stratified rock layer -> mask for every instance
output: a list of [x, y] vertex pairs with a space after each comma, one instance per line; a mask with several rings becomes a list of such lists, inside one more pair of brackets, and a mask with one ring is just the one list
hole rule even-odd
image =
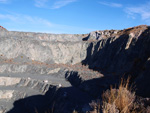
[[[150, 27], [143, 25], [123, 30], [113, 30], [95, 31], [88, 34], [47, 34], [43, 33], [21, 32], [8, 31], [2, 27], [0, 27], [0, 112], [17, 113], [24, 113], [36, 112], [41, 113], [50, 108], [53, 107], [53, 101], [55, 104], [56, 112], [70, 113], [75, 109], [84, 112], [90, 109], [88, 104], [93, 99], [99, 97], [101, 93], [111, 85], [118, 83], [120, 77], [130, 75], [132, 82], [135, 82], [137, 89], [137, 94], [146, 97], [150, 97], [150, 88], [146, 86], [150, 86], [150, 75], [149, 77], [150, 69]], [[63, 103], [63, 110], [59, 109]]]

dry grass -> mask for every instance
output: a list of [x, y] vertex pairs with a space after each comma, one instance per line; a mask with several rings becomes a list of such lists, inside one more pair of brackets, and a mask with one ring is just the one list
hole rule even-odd
[[134, 87], [129, 87], [129, 82], [130, 78], [129, 78], [126, 80], [122, 78], [121, 81], [121, 82], [118, 89], [114, 89], [111, 87], [109, 91], [108, 89], [105, 93], [104, 92], [102, 96], [103, 98], [103, 102], [102, 111], [105, 113], [131, 113], [131, 112], [133, 113], [136, 105], [135, 104], [134, 102], [135, 98], [136, 97], [134, 92], [132, 92], [133, 88]]
[[111, 86], [110, 90], [108, 90], [102, 95], [103, 99], [102, 111], [105, 113], [131, 113], [131, 111], [133, 111], [134, 102], [135, 98], [135, 94], [136, 93], [132, 92], [132, 87], [129, 87], [129, 82], [130, 78], [126, 79], [128, 80], [122, 79], [121, 78], [121, 82], [118, 89], [113, 89]]
[[[100, 107], [100, 103], [98, 103], [100, 109], [97, 110], [93, 109], [95, 111], [90, 113], [100, 113], [100, 111], [104, 113], [137, 113], [136, 109], [137, 107], [136, 103], [135, 102], [135, 97], [136, 99], [135, 92], [131, 91], [133, 90], [133, 87], [129, 86], [129, 82], [130, 78], [129, 78], [126, 80], [122, 78], [120, 83], [118, 89], [110, 87], [110, 90], [105, 91], [102, 96], [102, 102]], [[140, 113], [140, 112], [141, 111], [137, 112]]]

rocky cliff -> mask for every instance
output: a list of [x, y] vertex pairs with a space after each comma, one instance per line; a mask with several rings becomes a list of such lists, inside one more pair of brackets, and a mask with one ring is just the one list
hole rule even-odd
[[88, 34], [48, 34], [42, 33], [22, 32], [8, 31], [4, 28], [0, 26], [0, 112], [18, 113], [22, 112], [40, 112], [53, 106], [51, 103], [55, 100], [55, 107], [62, 108], [62, 103], [65, 110], [64, 113], [71, 112], [75, 109], [85, 112], [86, 110], [90, 109], [88, 104], [91, 100], [100, 96], [100, 94], [112, 84], [117, 84], [121, 76], [125, 77], [130, 75], [133, 83], [135, 83], [137, 91], [136, 93], [140, 96], [146, 97], [150, 97], [150, 88], [146, 86], [150, 86], [150, 75], [149, 77], [150, 69], [150, 27], [145, 25], [134, 27], [122, 30], [113, 30], [95, 31]]

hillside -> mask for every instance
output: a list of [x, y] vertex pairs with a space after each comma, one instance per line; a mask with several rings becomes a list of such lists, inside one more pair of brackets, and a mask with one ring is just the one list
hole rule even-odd
[[40, 33], [26, 32], [8, 31], [0, 25], [0, 113], [6, 112], [11, 113], [34, 113], [37, 111], [41, 113], [55, 106], [55, 112], [70, 113], [74, 110], [85, 112], [90, 110], [89, 103], [98, 98], [100, 98], [102, 93], [110, 87], [110, 85], [117, 85], [122, 77], [126, 77], [131, 76], [131, 82], [135, 84], [136, 88], [136, 95], [146, 98], [150, 97], [150, 76], [149, 77], [150, 69], [150, 26], [142, 25], [122, 30], [112, 30], [94, 31], [88, 34], [56, 34]]

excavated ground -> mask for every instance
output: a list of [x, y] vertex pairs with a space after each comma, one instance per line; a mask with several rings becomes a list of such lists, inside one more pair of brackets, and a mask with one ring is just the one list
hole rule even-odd
[[146, 97], [150, 97], [150, 88], [144, 87], [150, 85], [150, 78], [148, 74], [150, 71], [150, 27], [145, 25], [122, 30], [113, 30], [97, 31], [86, 34], [69, 35], [65, 34], [53, 34], [31, 33], [8, 31], [0, 26], [0, 113], [43, 113], [52, 110], [57, 113], [71, 113], [75, 110], [81, 112], [85, 112], [91, 110], [89, 103], [93, 100], [99, 98], [105, 89], [106, 90], [111, 85], [117, 84], [122, 76], [131, 75], [132, 81], [136, 83], [137, 87], [137, 94]]
[[[73, 85], [72, 82], [76, 83], [75, 85], [87, 80], [102, 77], [103, 75], [96, 71], [91, 70], [87, 67], [80, 64], [73, 65], [61, 64], [48, 64], [35, 61], [33, 62], [19, 63], [15, 62], [12, 60], [1, 60], [0, 67], [0, 73], [1, 71], [0, 78], [0, 110], [2, 113], [5, 112], [16, 112], [16, 110], [14, 111], [13, 111], [15, 104], [13, 103], [17, 100], [23, 99], [31, 96], [38, 95], [43, 95], [43, 97], [50, 87], [52, 89], [56, 87], [57, 90], [61, 88], [63, 88], [74, 87], [74, 83]], [[77, 94], [78, 94], [77, 98], [80, 98], [78, 102], [79, 103], [88, 99], [90, 99], [88, 94], [84, 93], [84, 91], [78, 88], [72, 88], [71, 90], [65, 91], [61, 91], [65, 94], [69, 94], [69, 92], [71, 92], [70, 97], [71, 95], [73, 99], [73, 92]], [[17, 108], [17, 112], [21, 112], [23, 113], [22, 108], [26, 108], [26, 104], [20, 104]], [[35, 112], [33, 109], [28, 106], [27, 107], [27, 111], [25, 112]], [[42, 99], [43, 103], [47, 103], [45, 99]], [[42, 109], [44, 110], [41, 105], [39, 106], [41, 106], [38, 111]], [[78, 74], [72, 74], [72, 72], [76, 72]], [[56, 90], [54, 90], [52, 93], [56, 92]], [[68, 100], [72, 102], [75, 100]], [[47, 96], [50, 98], [52, 97]]]

